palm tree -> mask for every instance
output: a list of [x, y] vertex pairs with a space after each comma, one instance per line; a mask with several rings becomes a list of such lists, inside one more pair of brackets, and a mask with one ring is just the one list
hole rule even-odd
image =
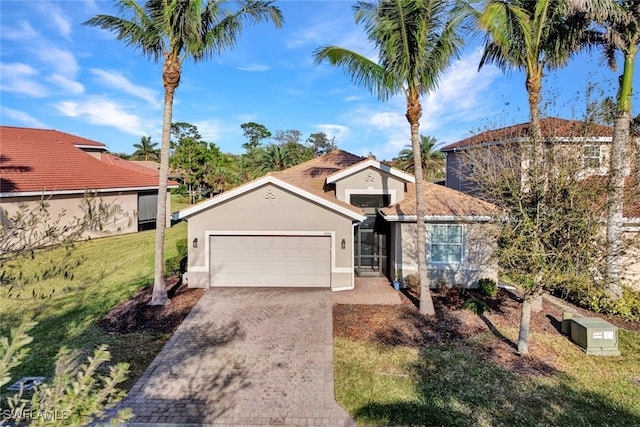
[[530, 113], [530, 134], [535, 149], [543, 142], [540, 121], [540, 97], [543, 75], [547, 68], [554, 69], [564, 66], [572, 55], [582, 48], [593, 34], [588, 28], [592, 21], [586, 14], [592, 11], [601, 10], [610, 0], [581, 0], [581, 9], [576, 9], [574, 0], [487, 0], [484, 8], [478, 15], [478, 26], [486, 32], [484, 51], [479, 65], [481, 69], [486, 63], [493, 63], [506, 72], [515, 69], [524, 70]]
[[354, 7], [356, 23], [362, 23], [369, 40], [375, 45], [378, 51], [379, 63], [371, 60], [360, 54], [337, 46], [327, 46], [317, 49], [314, 54], [317, 65], [326, 59], [333, 65], [341, 66], [357, 85], [365, 87], [383, 101], [402, 92], [406, 98], [406, 117], [410, 125], [416, 183], [417, 225], [417, 262], [421, 285], [420, 312], [434, 316], [435, 311], [430, 293], [426, 269], [426, 226], [424, 220], [424, 187], [419, 132], [419, 120], [422, 114], [420, 96], [434, 90], [443, 71], [449, 66], [451, 58], [458, 55], [464, 41], [458, 31], [465, 15], [448, 0], [380, 0], [371, 2], [359, 2]]
[[238, 0], [236, 9], [232, 11], [226, 7], [227, 3], [221, 0], [148, 0], [142, 4], [134, 0], [115, 0], [120, 16], [98, 15], [88, 20], [84, 24], [109, 30], [127, 45], [131, 46], [156, 62], [163, 60], [164, 103], [157, 212], [155, 255], [155, 275], [151, 305], [163, 305], [169, 302], [164, 279], [164, 238], [166, 215], [167, 185], [173, 102], [175, 91], [180, 83], [182, 63], [188, 58], [198, 62], [220, 54], [226, 49], [234, 47], [245, 23], [259, 23], [269, 21], [280, 27], [283, 20], [281, 11], [273, 5], [271, 0]]
[[[540, 97], [543, 75], [546, 70], [558, 68], [566, 64], [571, 56], [585, 45], [594, 34], [589, 28], [591, 21], [590, 14], [602, 11], [607, 5], [609, 0], [527, 0], [487, 0], [482, 11], [478, 15], [478, 24], [486, 33], [484, 51], [478, 68], [488, 63], [493, 63], [506, 72], [514, 68], [524, 71], [530, 114], [530, 137], [532, 142], [531, 161], [527, 174], [531, 183], [529, 187], [538, 191], [545, 188], [545, 155], [542, 145], [542, 135], [540, 119]], [[539, 296], [544, 278], [543, 274], [535, 274], [534, 284], [526, 293], [523, 301], [518, 346], [518, 353], [528, 355], [528, 342], [530, 314], [533, 301]]]
[[154, 161], [158, 161], [160, 154], [160, 149], [156, 148], [159, 143], [153, 143], [150, 136], [142, 136], [140, 142], [133, 145], [136, 150], [132, 156], [139, 160], [149, 161], [150, 159]]
[[[435, 138], [430, 136], [420, 135], [420, 147], [422, 162], [422, 167], [425, 181], [429, 181], [443, 178], [444, 174], [443, 169], [445, 157], [443, 153], [434, 149], [437, 142]], [[413, 158], [413, 150], [411, 146], [407, 146], [407, 148], [401, 150], [396, 161], [396, 166], [405, 171], [411, 173], [415, 173]]]
[[[604, 53], [611, 68], [616, 71], [616, 53], [621, 52], [624, 59], [623, 70], [619, 80], [620, 84], [616, 101], [616, 113], [610, 158], [608, 196], [606, 272], [605, 279], [608, 293], [612, 299], [618, 299], [622, 297], [621, 279], [622, 275], [621, 254], [623, 250], [622, 242], [624, 185], [625, 185], [625, 170], [628, 154], [628, 142], [630, 133], [632, 98], [632, 83], [634, 71], [634, 65], [640, 43], [640, 3], [636, 0], [616, 0], [614, 9], [609, 13], [604, 22], [605, 33], [602, 38]], [[638, 182], [640, 182], [640, 176], [637, 176]]]

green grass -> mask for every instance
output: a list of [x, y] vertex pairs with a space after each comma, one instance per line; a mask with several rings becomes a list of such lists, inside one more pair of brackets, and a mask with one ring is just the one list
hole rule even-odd
[[174, 213], [186, 208], [193, 206], [189, 203], [189, 199], [188, 197], [184, 197], [178, 194], [172, 194], [170, 195], [171, 199], [171, 209], [172, 213]]
[[[29, 333], [34, 339], [29, 353], [24, 362], [12, 372], [12, 377], [17, 378], [28, 375], [49, 376], [53, 373], [55, 357], [62, 346], [77, 350], [84, 356], [89, 355], [100, 344], [109, 344], [114, 362], [128, 360], [132, 362], [132, 377], [140, 374], [145, 365], [159, 350], [168, 337], [161, 334], [132, 334], [122, 335], [105, 333], [95, 323], [113, 307], [130, 296], [138, 289], [153, 282], [155, 230], [98, 239], [77, 243], [72, 250], [71, 260], [79, 261], [79, 265], [73, 269], [73, 278], [60, 275], [43, 279], [38, 272], [48, 265], [53, 265], [64, 258], [64, 249], [60, 248], [39, 252], [34, 259], [21, 262], [20, 267], [25, 272], [35, 272], [38, 278], [25, 285], [11, 289], [0, 288], [0, 336], [8, 336], [9, 329], [18, 325], [24, 317], [39, 322]], [[177, 255], [175, 243], [178, 239], [186, 237], [186, 223], [181, 223], [166, 231], [165, 248], [165, 258]]]
[[[431, 346], [421, 349], [384, 346], [341, 338], [334, 339], [335, 358], [335, 391], [337, 399], [358, 422], [368, 425], [517, 426], [545, 425], [550, 426], [583, 425], [596, 426], [640, 426], [640, 386], [632, 380], [640, 376], [640, 334], [619, 330], [621, 357], [605, 357], [587, 356], [564, 337], [535, 335], [536, 345], [545, 346], [562, 361], [560, 369], [547, 376], [524, 376], [496, 366], [481, 355], [482, 342], [496, 338], [487, 333], [471, 340], [452, 345]], [[508, 336], [514, 331], [503, 331]]]

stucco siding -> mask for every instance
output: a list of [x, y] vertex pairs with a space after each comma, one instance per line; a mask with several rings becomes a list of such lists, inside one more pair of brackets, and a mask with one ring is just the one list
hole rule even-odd
[[[137, 232], [137, 217], [138, 199], [137, 192], [120, 192], [118, 193], [105, 193], [98, 195], [103, 203], [118, 206], [121, 211], [103, 224], [104, 231], [91, 230], [86, 232], [82, 238], [96, 238], [111, 235]], [[75, 195], [59, 195], [45, 196], [44, 200], [48, 206], [47, 210], [52, 221], [62, 214], [61, 225], [74, 223], [75, 219], [85, 217], [85, 209], [83, 205], [84, 194]], [[29, 210], [38, 208], [43, 196], [26, 196], [24, 197], [4, 197], [0, 202], [0, 207], [7, 211], [9, 218], [19, 210], [20, 204], [24, 204]]]
[[[332, 240], [332, 257], [331, 288], [347, 287], [351, 285], [353, 272], [353, 231], [351, 218], [330, 210], [326, 207], [311, 201], [273, 184], [267, 183], [247, 192], [197, 213], [187, 219], [188, 223], [189, 255], [188, 270], [185, 276], [190, 287], [209, 287], [208, 249], [207, 244], [209, 236], [219, 233], [266, 234], [277, 235], [315, 233], [330, 235]], [[198, 248], [193, 247], [193, 239], [198, 239]], [[343, 238], [345, 242], [345, 250], [341, 244]]]
[[[427, 237], [426, 258], [429, 283], [433, 287], [443, 282], [449, 285], [461, 285], [465, 287], [475, 287], [479, 279], [487, 277], [497, 281], [497, 268], [491, 260], [491, 256], [496, 246], [495, 228], [492, 224], [484, 223], [464, 223], [463, 228], [463, 258], [461, 263], [440, 264], [431, 262], [430, 246], [431, 238], [431, 224], [427, 224]], [[401, 246], [401, 252], [396, 252], [397, 256], [394, 268], [402, 278], [418, 272], [417, 262], [416, 223], [403, 223], [395, 229], [397, 234], [396, 240]]]
[[343, 178], [336, 182], [336, 197], [340, 200], [350, 204], [350, 194], [391, 194], [391, 204], [400, 202], [404, 200], [405, 188], [405, 182], [400, 179], [378, 169], [370, 167]]

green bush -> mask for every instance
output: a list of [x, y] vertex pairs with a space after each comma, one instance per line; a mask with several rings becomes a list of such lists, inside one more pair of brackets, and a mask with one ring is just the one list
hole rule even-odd
[[489, 308], [487, 304], [482, 301], [478, 300], [474, 298], [470, 298], [463, 303], [463, 308], [470, 311], [475, 314], [480, 316], [484, 314]]
[[188, 255], [188, 242], [187, 238], [183, 238], [176, 241], [176, 248], [179, 256], [184, 257]]
[[166, 277], [171, 276], [178, 276], [182, 273], [181, 268], [183, 256], [178, 255], [170, 258], [165, 261], [165, 271], [164, 273]]
[[597, 284], [587, 278], [573, 275], [560, 276], [553, 282], [555, 294], [583, 308], [585, 308], [597, 313], [615, 315], [627, 320], [634, 321], [640, 321], [640, 292], [623, 286], [623, 297], [614, 301], [608, 296], [603, 285]]
[[478, 281], [478, 287], [480, 292], [485, 295], [490, 297], [494, 297], [498, 292], [498, 288], [497, 284], [493, 279], [489, 278], [483, 278]]

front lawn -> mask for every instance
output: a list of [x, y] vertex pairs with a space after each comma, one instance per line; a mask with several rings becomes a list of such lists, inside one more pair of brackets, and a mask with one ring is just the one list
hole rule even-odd
[[[335, 393], [337, 399], [358, 422], [365, 425], [516, 426], [544, 425], [549, 426], [640, 426], [640, 334], [635, 331], [619, 330], [621, 357], [588, 356], [552, 327], [540, 326], [551, 322], [547, 312], [538, 313], [534, 322], [530, 357], [523, 358], [514, 354], [513, 341], [517, 339], [517, 322], [511, 328], [505, 320], [517, 313], [506, 310], [489, 314], [483, 319], [470, 313], [443, 310], [438, 313], [439, 320], [422, 320], [413, 306], [404, 305], [393, 308], [379, 306], [359, 307], [334, 306], [334, 332]], [[352, 319], [358, 319], [363, 328], [342, 328], [342, 324], [353, 324]]]
[[[113, 354], [113, 362], [125, 360], [132, 364], [132, 378], [140, 374], [166, 341], [169, 335], [160, 333], [133, 333], [124, 335], [105, 332], [95, 323], [120, 302], [127, 299], [139, 289], [153, 282], [155, 230], [103, 238], [77, 243], [66, 264], [79, 264], [66, 274], [58, 274], [53, 277], [46, 277], [48, 273], [36, 276], [28, 285], [10, 288], [0, 287], [0, 336], [8, 336], [9, 329], [18, 325], [23, 317], [37, 321], [38, 325], [29, 332], [33, 339], [30, 352], [22, 365], [12, 371], [12, 379], [24, 376], [51, 376], [54, 369], [54, 361], [59, 350], [63, 346], [78, 350], [83, 355], [89, 355], [99, 344], [109, 344]], [[38, 252], [33, 260], [24, 261], [21, 265], [23, 272], [43, 271], [42, 266], [53, 265], [64, 259], [64, 248]], [[186, 223], [181, 223], [166, 231], [165, 258], [177, 256], [176, 241], [186, 237]]]

